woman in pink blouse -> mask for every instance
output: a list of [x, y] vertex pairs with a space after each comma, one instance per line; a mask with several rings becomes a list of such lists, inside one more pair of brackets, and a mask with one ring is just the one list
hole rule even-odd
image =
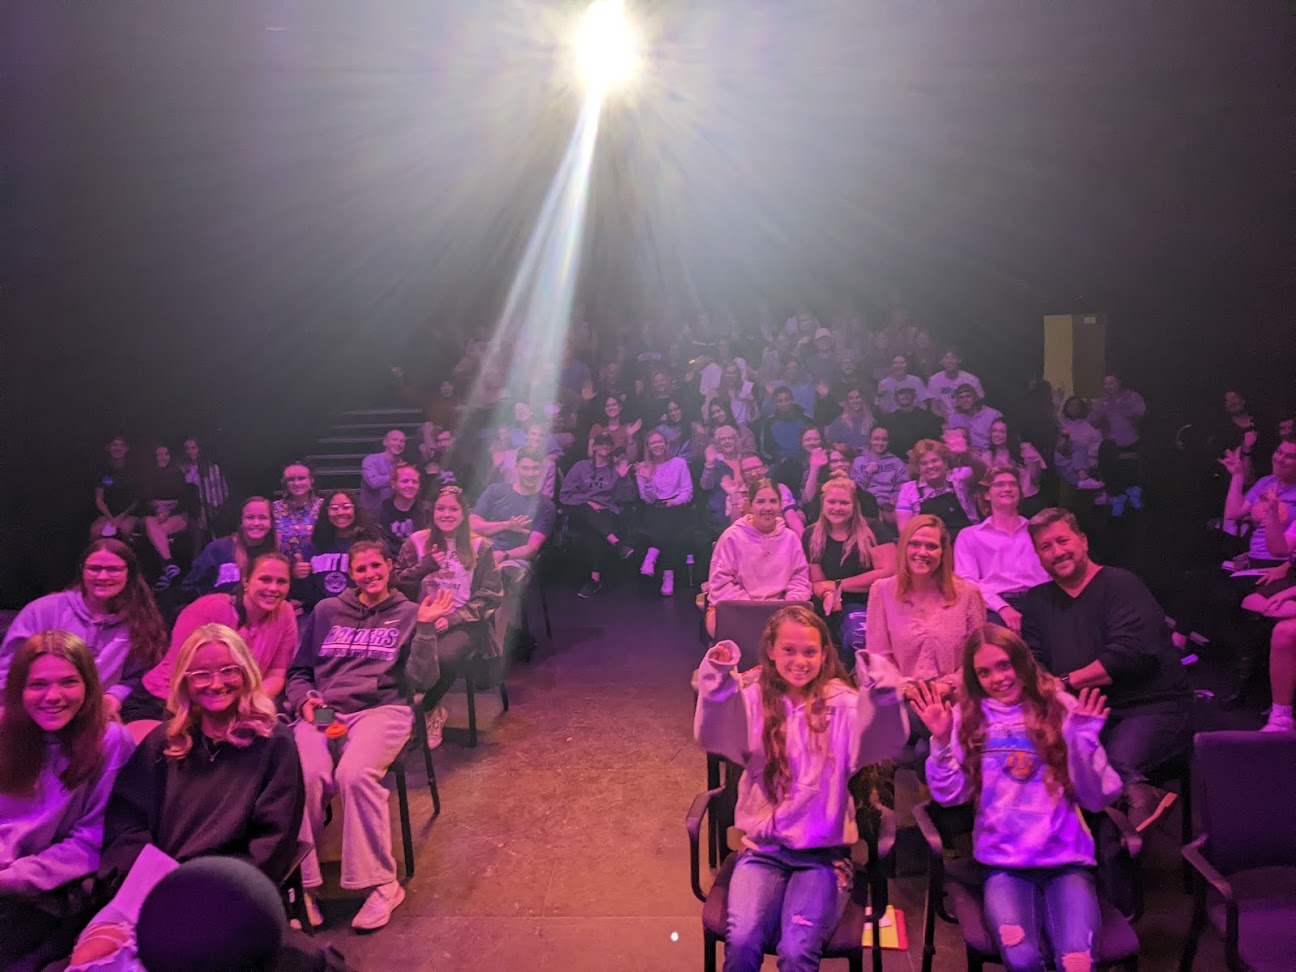
[[296, 652], [298, 639], [296, 615], [287, 598], [290, 582], [290, 564], [287, 557], [276, 550], [255, 556], [238, 590], [232, 593], [216, 593], [200, 597], [181, 612], [175, 623], [169, 650], [159, 663], [147, 672], [122, 705], [121, 718], [137, 742], [166, 717], [165, 705], [176, 657], [188, 636], [201, 625], [219, 623], [236, 630], [246, 643], [259, 667], [264, 694], [273, 700], [282, 692], [288, 667]]
[[954, 575], [951, 536], [940, 517], [919, 513], [905, 525], [897, 545], [897, 567], [895, 575], [874, 581], [869, 594], [865, 643], [869, 653], [881, 655], [894, 662], [906, 681], [905, 698], [914, 694], [914, 683], [934, 681], [952, 691], [961, 682], [962, 647], [968, 635], [986, 623], [986, 609], [978, 587]]

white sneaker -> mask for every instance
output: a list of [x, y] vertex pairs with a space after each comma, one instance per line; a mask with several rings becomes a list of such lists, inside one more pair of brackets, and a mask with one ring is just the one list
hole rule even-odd
[[448, 717], [448, 710], [443, 706], [438, 705], [433, 709], [424, 713], [428, 749], [432, 750], [437, 748], [443, 743], [443, 729]]
[[660, 552], [658, 548], [650, 547], [646, 554], [640, 569], [640, 573], [644, 576], [651, 577], [655, 575], [656, 563]]
[[394, 909], [402, 903], [405, 897], [405, 890], [398, 882], [394, 881], [388, 884], [375, 887], [370, 893], [352, 922], [352, 927], [357, 930], [368, 931], [379, 929], [388, 923]]
[[665, 570], [663, 573], [662, 583], [660, 592], [661, 596], [668, 597], [673, 595], [674, 589], [674, 570]]
[[1280, 717], [1276, 719], [1271, 715], [1266, 723], [1259, 731], [1262, 732], [1291, 732], [1296, 731], [1296, 721], [1291, 718], [1284, 719]]

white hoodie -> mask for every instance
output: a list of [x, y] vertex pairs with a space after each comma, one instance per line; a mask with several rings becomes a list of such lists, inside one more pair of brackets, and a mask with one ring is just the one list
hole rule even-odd
[[716, 543], [712, 557], [708, 598], [712, 604], [728, 600], [786, 600], [809, 601], [812, 596], [808, 565], [800, 540], [780, 520], [772, 534], [760, 533], [745, 516], [727, 528]]

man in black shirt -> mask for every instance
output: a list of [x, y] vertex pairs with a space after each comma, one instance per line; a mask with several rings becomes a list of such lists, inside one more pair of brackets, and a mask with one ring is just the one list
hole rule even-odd
[[1071, 512], [1051, 507], [1031, 518], [1028, 528], [1040, 561], [1052, 580], [1028, 591], [1023, 606], [1022, 636], [1041, 665], [1056, 676], [1068, 691], [1100, 686], [1112, 709], [1100, 736], [1111, 765], [1124, 781], [1130, 820], [1140, 830], [1147, 829], [1172, 803], [1175, 797], [1149, 784], [1146, 775], [1180, 757], [1191, 744], [1190, 716], [1193, 697], [1159, 605], [1141, 580], [1126, 570], [1098, 565], [1088, 558], [1088, 541]]
[[882, 423], [888, 430], [890, 451], [907, 462], [910, 452], [918, 441], [925, 439], [941, 439], [942, 420], [925, 409], [918, 408], [916, 404], [916, 393], [913, 388], [902, 386], [895, 391], [896, 410], [885, 417]]

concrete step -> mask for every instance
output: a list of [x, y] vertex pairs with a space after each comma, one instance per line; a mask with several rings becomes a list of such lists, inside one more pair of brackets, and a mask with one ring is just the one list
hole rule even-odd
[[415, 408], [401, 407], [398, 408], [356, 409], [341, 413], [340, 418], [389, 416], [393, 417], [406, 416], [412, 421], [416, 418], [421, 422], [423, 413], [421, 409]]

